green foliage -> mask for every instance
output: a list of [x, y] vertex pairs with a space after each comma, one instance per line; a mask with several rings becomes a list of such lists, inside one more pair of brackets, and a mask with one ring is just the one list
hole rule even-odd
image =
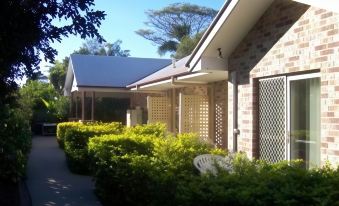
[[89, 152], [91, 159], [91, 166], [94, 171], [94, 177], [96, 181], [96, 192], [105, 205], [243, 205], [334, 205], [339, 203], [339, 190], [337, 186], [339, 182], [339, 169], [334, 170], [327, 166], [321, 169], [305, 170], [301, 161], [283, 162], [272, 164], [262, 161], [248, 159], [244, 153], [236, 154], [232, 160], [233, 172], [228, 172], [219, 168], [217, 176], [208, 174], [200, 175], [193, 165], [193, 158], [200, 154], [209, 153], [223, 155], [227, 155], [225, 151], [215, 149], [192, 134], [182, 134], [175, 137], [171, 136], [157, 137], [146, 133], [142, 135], [126, 135], [109, 135], [92, 138], [89, 143]]
[[177, 59], [180, 59], [185, 57], [191, 54], [191, 53], [196, 46], [200, 40], [203, 34], [203, 32], [201, 32], [192, 37], [188, 36], [184, 36], [181, 40], [182, 41], [178, 44], [175, 55], [173, 56]]
[[38, 81], [29, 81], [19, 90], [19, 102], [22, 108], [25, 110], [26, 118], [32, 122], [33, 124], [39, 122], [57, 122], [66, 119], [68, 113], [68, 109], [69, 103], [67, 98], [59, 94], [50, 84]]
[[326, 167], [321, 169], [311, 170], [307, 170], [302, 167], [302, 163], [297, 161], [292, 163], [282, 162], [275, 164], [270, 164], [260, 161], [250, 161], [242, 154], [237, 156], [234, 163], [235, 171], [230, 173], [220, 171], [217, 176], [197, 176], [180, 183], [181, 185], [177, 191], [176, 201], [182, 205], [334, 205], [339, 203], [339, 190], [337, 186], [339, 179], [339, 170], [334, 170]]
[[83, 124], [79, 122], [62, 122], [64, 123], [59, 123], [57, 126], [57, 135], [56, 137], [60, 148], [64, 148], [64, 142], [66, 134], [66, 131], [70, 129], [71, 128], [76, 128], [81, 126]]
[[155, 124], [138, 125], [131, 127], [125, 129], [125, 134], [128, 136], [151, 136], [164, 138], [165, 137], [167, 133], [167, 129], [165, 124], [159, 123], [153, 123]]
[[49, 80], [50, 82], [53, 86], [56, 91], [61, 95], [63, 95], [63, 91], [65, 83], [66, 76], [69, 60], [68, 56], [67, 58], [66, 56], [62, 62], [58, 61], [55, 61], [54, 66], [50, 67], [49, 72]]
[[79, 50], [72, 52], [76, 54], [92, 55], [111, 56], [126, 57], [130, 56], [130, 50], [123, 50], [121, 47], [122, 41], [120, 40], [116, 40], [115, 42], [111, 43], [103, 43], [98, 40], [99, 39], [88, 39], [79, 49]]
[[0, 111], [0, 163], [0, 181], [11, 181], [15, 182], [25, 175], [25, 170], [29, 152], [31, 147], [31, 136], [29, 124], [24, 115], [24, 111], [19, 108], [10, 108], [8, 105], [3, 107]]
[[58, 140], [59, 138], [61, 143], [60, 146], [64, 146], [64, 150], [66, 155], [68, 165], [71, 171], [75, 173], [84, 174], [89, 174], [87, 147], [88, 142], [90, 138], [101, 135], [106, 134], [118, 134], [122, 132], [123, 128], [121, 123], [112, 122], [114, 123], [97, 123], [75, 124], [71, 125], [66, 123], [65, 125], [61, 124], [61, 131], [59, 127]]
[[162, 55], [168, 52], [176, 52], [178, 45], [184, 37], [191, 38], [195, 36], [200, 33], [207, 28], [217, 12], [211, 8], [203, 7], [186, 3], [175, 3], [177, 4], [172, 4], [159, 10], [149, 10], [145, 13], [148, 17], [148, 21], [144, 23], [150, 29], [139, 29], [136, 33], [141, 36], [155, 44], [158, 45], [158, 53]]
[[192, 163], [194, 157], [200, 154], [213, 152], [214, 149], [209, 145], [201, 141], [194, 134], [183, 134], [176, 137], [168, 136], [161, 132], [154, 136], [150, 131], [163, 130], [163, 125], [157, 124], [149, 126], [139, 126], [121, 135], [111, 135], [92, 138], [89, 143], [89, 151], [92, 161], [91, 166], [94, 172], [96, 183], [96, 191], [98, 195], [105, 204], [110, 205], [173, 205], [178, 183], [182, 180], [192, 175], [197, 175]]
[[[61, 41], [62, 37], [66, 37], [70, 35], [78, 35], [84, 39], [88, 37], [94, 38], [103, 39], [97, 30], [105, 16], [105, 13], [94, 9], [94, 0], [61, 0], [57, 1], [51, 0], [47, 0], [42, 2], [30, 1], [7, 0], [5, 1], [0, 1], [0, 19], [3, 30], [0, 34], [0, 78], [0, 102], [16, 86], [15, 79], [20, 78], [25, 75], [32, 79], [37, 78], [39, 71], [39, 64], [41, 61], [41, 54], [43, 54], [45, 59], [52, 63], [57, 52], [50, 44], [56, 41]], [[65, 21], [65, 24], [59, 24], [58, 21]]]
[[143, 136], [130, 137], [124, 134], [122, 135], [111, 135], [92, 138], [89, 143], [89, 151], [92, 161], [92, 168], [94, 172], [96, 180], [96, 193], [103, 201], [105, 203], [109, 205], [113, 203], [117, 205], [131, 204], [139, 205], [138, 201], [150, 199], [145, 188], [151, 187], [149, 180], [150, 178], [148, 173], [150, 166], [150, 158], [153, 146], [153, 137]]

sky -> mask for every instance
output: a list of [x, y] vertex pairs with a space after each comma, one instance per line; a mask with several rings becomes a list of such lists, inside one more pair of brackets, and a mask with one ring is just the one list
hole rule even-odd
[[[212, 8], [218, 10], [222, 7], [224, 0], [96, 0], [94, 9], [103, 10], [107, 14], [105, 19], [99, 29], [99, 33], [107, 40], [105, 41], [112, 43], [119, 39], [123, 41], [121, 45], [122, 49], [129, 49], [132, 57], [164, 58], [168, 58], [169, 54], [161, 57], [157, 52], [157, 46], [154, 45], [149, 41], [136, 34], [135, 31], [139, 29], [145, 28], [144, 22], [147, 21], [147, 17], [144, 12], [150, 9], [157, 10], [174, 3], [189, 3]], [[56, 60], [61, 60], [65, 57], [70, 55], [71, 53], [79, 48], [85, 40], [75, 36], [70, 36], [62, 39], [60, 43], [56, 42], [51, 45], [58, 51], [58, 55], [56, 56]], [[41, 69], [45, 74], [48, 69], [49, 64], [43, 61], [40, 64]]]

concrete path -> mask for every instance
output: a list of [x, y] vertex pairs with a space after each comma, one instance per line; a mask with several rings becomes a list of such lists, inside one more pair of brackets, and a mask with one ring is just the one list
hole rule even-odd
[[53, 206], [57, 205], [64, 206], [99, 206], [100, 204], [93, 193], [94, 187], [91, 177], [72, 174], [67, 167], [64, 153], [58, 146], [55, 137], [42, 136], [35, 136], [33, 139], [33, 145], [28, 164], [28, 177], [26, 182], [31, 195], [33, 206]]

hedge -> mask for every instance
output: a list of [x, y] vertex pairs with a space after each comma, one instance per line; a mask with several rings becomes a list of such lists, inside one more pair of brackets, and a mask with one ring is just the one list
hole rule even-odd
[[79, 127], [83, 124], [79, 122], [62, 122], [64, 123], [59, 123], [57, 126], [57, 141], [59, 145], [59, 147], [63, 149], [64, 148], [64, 144], [65, 136], [67, 130], [72, 127]]
[[250, 161], [243, 157], [234, 162], [235, 172], [230, 173], [219, 171], [218, 176], [192, 176], [184, 181], [179, 182], [180, 186], [177, 187], [177, 194], [175, 198], [176, 205], [249, 205], [262, 205], [339, 205], [339, 170], [326, 166], [320, 169], [316, 169], [306, 170], [301, 162], [296, 162], [288, 163], [287, 161], [274, 164], [269, 164], [264, 162]]
[[0, 165], [0, 182], [16, 182], [25, 176], [28, 157], [29, 152], [31, 148], [31, 137], [30, 126], [28, 121], [25, 117], [24, 112], [20, 109], [14, 109], [4, 106], [0, 112]]
[[186, 134], [175, 137], [171, 137], [161, 138], [150, 135], [138, 136], [128, 136], [127, 133], [120, 135], [108, 135], [91, 139], [88, 147], [92, 162], [92, 167], [95, 171], [94, 176], [96, 183], [96, 193], [105, 205], [158, 205], [167, 204], [172, 201], [175, 196], [177, 183], [180, 179], [197, 173], [192, 164], [192, 160], [196, 155], [213, 152], [218, 153], [225, 153], [220, 150], [213, 149], [210, 145], [202, 142], [193, 134]]
[[133, 137], [124, 135], [108, 135], [92, 138], [89, 143], [88, 149], [91, 159], [91, 166], [95, 171], [94, 176], [97, 195], [104, 205], [233, 205], [334, 205], [339, 204], [339, 169], [332, 169], [329, 165], [321, 168], [306, 170], [301, 161], [283, 162], [272, 164], [263, 161], [249, 160], [245, 154], [236, 154], [233, 161], [233, 172], [229, 173], [220, 169], [217, 176], [211, 174], [201, 175], [192, 163], [194, 157], [200, 154], [209, 153], [227, 155], [224, 151], [214, 149], [206, 143], [202, 142], [193, 134], [183, 134], [176, 137], [167, 136], [163, 139], [148, 135]]
[[167, 136], [167, 129], [165, 124], [159, 123], [151, 123], [153, 124], [137, 125], [133, 127], [126, 127], [124, 133], [128, 136], [144, 136], [146, 135], [161, 138], [163, 138]]
[[76, 123], [67, 125], [63, 123], [65, 127], [59, 125], [59, 137], [61, 141], [64, 145], [64, 149], [66, 156], [67, 162], [70, 170], [75, 173], [82, 174], [89, 174], [89, 166], [88, 162], [89, 162], [87, 151], [87, 145], [89, 138], [105, 134], [119, 134], [123, 131], [123, 127], [121, 123], [114, 122], [112, 123], [96, 123], [82, 124]]

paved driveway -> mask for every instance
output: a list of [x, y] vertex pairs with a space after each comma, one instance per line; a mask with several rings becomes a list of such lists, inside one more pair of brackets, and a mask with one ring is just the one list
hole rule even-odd
[[33, 206], [52, 206], [56, 205], [65, 206], [99, 206], [100, 204], [93, 193], [94, 187], [91, 177], [72, 174], [67, 167], [64, 153], [60, 148], [59, 150], [55, 137], [41, 136], [35, 136], [33, 139], [33, 145], [28, 164], [28, 177], [26, 182], [32, 198]]

